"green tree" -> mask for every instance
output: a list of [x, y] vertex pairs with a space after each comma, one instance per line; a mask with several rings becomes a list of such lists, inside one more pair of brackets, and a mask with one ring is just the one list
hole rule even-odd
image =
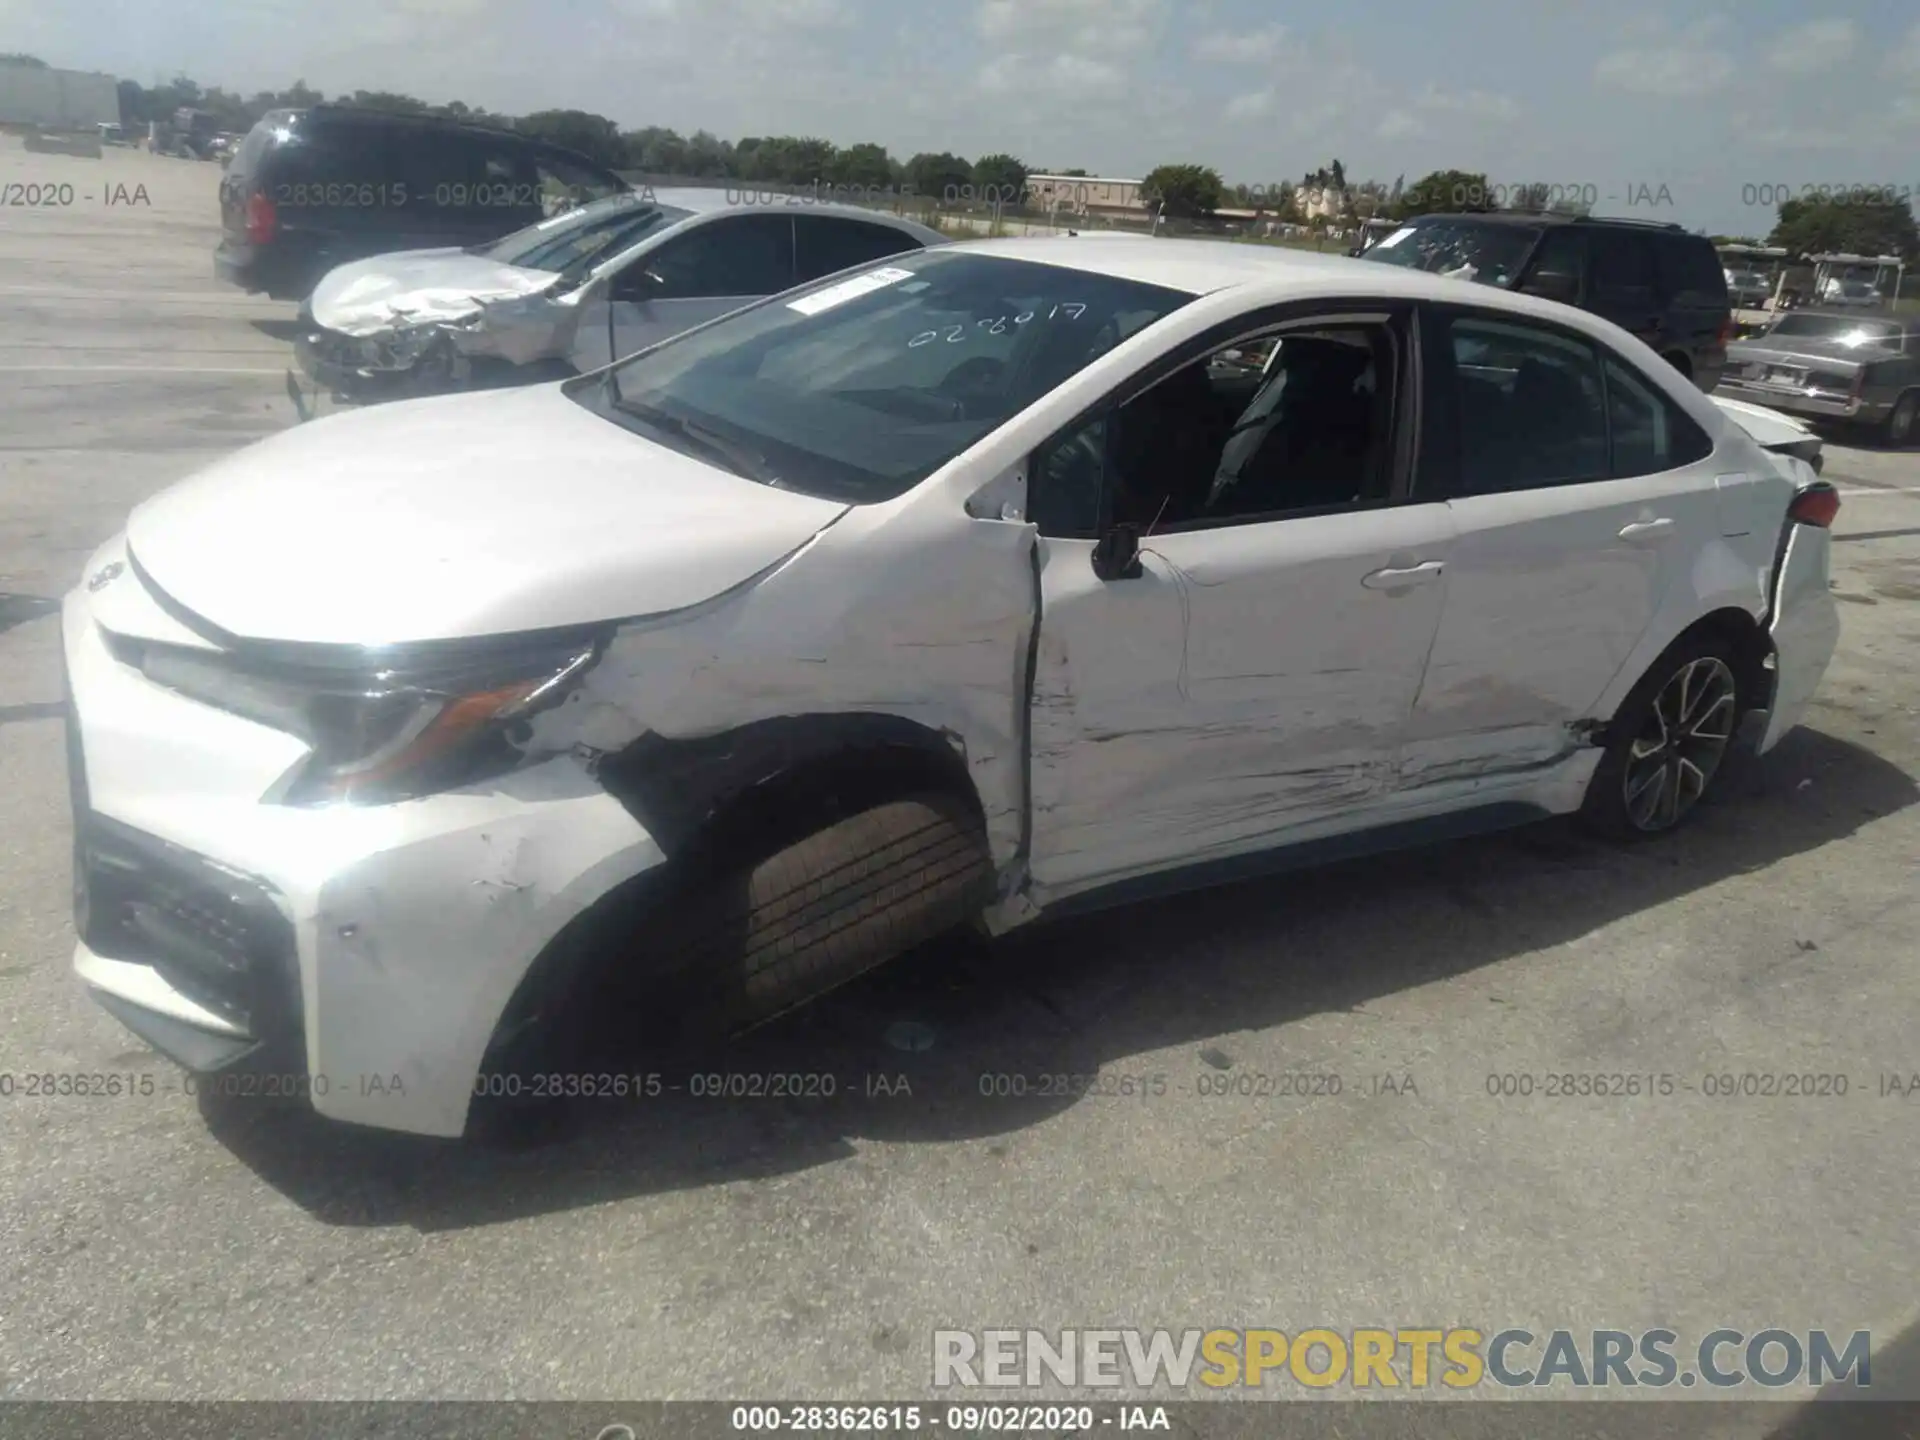
[[357, 108], [383, 111], [393, 113], [420, 115], [429, 113], [432, 108], [427, 102], [416, 97], [396, 92], [357, 90], [345, 102]]
[[1432, 213], [1461, 212], [1479, 212], [1491, 210], [1493, 192], [1484, 173], [1448, 169], [1431, 172], [1417, 180], [1400, 194], [1395, 218]]
[[1784, 201], [1779, 208], [1779, 219], [1768, 238], [1768, 244], [1786, 248], [1791, 254], [1852, 253], [1867, 255], [1897, 254], [1910, 260], [1920, 256], [1920, 240], [1913, 210], [1905, 199], [1879, 203], [1850, 203], [1817, 197]]
[[892, 184], [893, 166], [885, 147], [874, 143], [861, 143], [835, 151], [828, 163], [825, 178], [835, 185], [879, 190]]
[[1023, 162], [1010, 154], [995, 153], [977, 158], [972, 169], [972, 180], [976, 193], [998, 198], [1004, 203], [1016, 203], [1025, 190], [1029, 169]]
[[958, 156], [944, 152], [938, 154], [918, 153], [906, 162], [907, 180], [917, 193], [941, 203], [964, 196], [973, 183], [971, 164]]
[[624, 133], [621, 138], [627, 165], [654, 175], [678, 176], [692, 173], [687, 142], [673, 130], [657, 126]]
[[1192, 219], [1209, 215], [1222, 204], [1225, 193], [1225, 184], [1216, 169], [1196, 164], [1169, 164], [1159, 166], [1148, 173], [1141, 183], [1141, 196], [1148, 206], [1169, 217]]
[[619, 167], [627, 162], [617, 124], [606, 117], [578, 110], [548, 110], [521, 117], [515, 128], [520, 132], [574, 150], [604, 166]]

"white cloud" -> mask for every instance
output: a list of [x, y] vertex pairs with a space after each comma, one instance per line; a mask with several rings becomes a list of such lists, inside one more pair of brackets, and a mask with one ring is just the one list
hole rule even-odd
[[1068, 53], [1127, 53], [1144, 49], [1157, 34], [1163, 21], [1165, 0], [981, 0], [975, 15], [976, 27], [983, 39], [1022, 54], [1041, 48], [1056, 48]]
[[1389, 140], [1406, 138], [1421, 133], [1425, 126], [1407, 111], [1396, 108], [1388, 111], [1382, 118], [1376, 130], [1378, 137]]
[[1210, 62], [1255, 64], [1271, 60], [1280, 53], [1287, 36], [1286, 26], [1272, 24], [1256, 30], [1238, 32], [1216, 31], [1200, 36], [1192, 47], [1196, 59]]
[[1233, 97], [1227, 103], [1224, 113], [1227, 120], [1250, 120], [1263, 117], [1271, 113], [1276, 99], [1276, 94], [1272, 87], [1255, 92], [1244, 93]]
[[1888, 54], [1886, 64], [1890, 73], [1920, 82], [1920, 23], [1915, 23]]
[[1766, 46], [1764, 60], [1768, 67], [1781, 73], [1806, 74], [1829, 69], [1845, 61], [1854, 53], [1860, 37], [1858, 24], [1850, 18], [1835, 18], [1810, 21], [1782, 32]]
[[1456, 92], [1443, 92], [1430, 85], [1414, 102], [1417, 107], [1425, 111], [1491, 120], [1512, 120], [1520, 114], [1520, 107], [1509, 97], [1478, 89]]
[[1732, 79], [1736, 66], [1728, 47], [1728, 24], [1722, 19], [1708, 19], [1676, 32], [1647, 32], [1648, 45], [1615, 51], [1601, 57], [1594, 67], [1594, 80], [1600, 85], [1633, 93], [1673, 98], [1698, 97], [1721, 89]]
[[1100, 59], [1068, 53], [1045, 56], [1016, 54], [1000, 57], [980, 72], [979, 87], [991, 93], [1023, 93], [1038, 87], [1052, 95], [1065, 99], [1084, 99], [1117, 95], [1127, 87], [1127, 73], [1120, 66]]

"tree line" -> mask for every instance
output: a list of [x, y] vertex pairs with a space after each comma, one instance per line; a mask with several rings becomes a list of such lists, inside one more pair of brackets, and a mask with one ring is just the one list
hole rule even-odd
[[[1029, 166], [1016, 156], [997, 152], [970, 160], [950, 152], [923, 152], [901, 160], [875, 142], [842, 146], [818, 137], [772, 136], [726, 140], [702, 129], [687, 136], [661, 125], [625, 130], [607, 117], [575, 109], [550, 109], [516, 117], [455, 101], [438, 104], [395, 92], [358, 90], [332, 98], [334, 103], [447, 118], [510, 129], [566, 146], [614, 169], [665, 177], [714, 179], [789, 187], [821, 185], [866, 189], [903, 188], [933, 199], [960, 198], [1013, 205], [1024, 199], [1029, 174], [1085, 176], [1084, 168]], [[1442, 168], [1410, 182], [1351, 181], [1339, 158], [1272, 186], [1227, 183], [1215, 168], [1188, 163], [1157, 166], [1141, 182], [1142, 200], [1166, 217], [1208, 223], [1226, 209], [1281, 223], [1342, 226], [1369, 219], [1402, 220], [1424, 213], [1581, 211], [1580, 198], [1545, 186], [1499, 186], [1481, 172]], [[1920, 256], [1912, 207], [1900, 198], [1881, 202], [1817, 197], [1784, 201], [1767, 242], [1797, 254], [1829, 251]], [[127, 79], [118, 82], [123, 124], [169, 121], [181, 107], [209, 111], [223, 129], [242, 133], [270, 110], [311, 106], [329, 98], [301, 81], [284, 90], [243, 95], [181, 76], [149, 88]]]

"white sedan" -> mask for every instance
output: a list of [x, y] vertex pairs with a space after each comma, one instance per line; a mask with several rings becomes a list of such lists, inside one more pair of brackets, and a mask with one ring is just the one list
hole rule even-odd
[[1732, 746], [1772, 747], [1807, 706], [1838, 638], [1827, 573], [1835, 493], [1797, 456], [1770, 454], [1650, 349], [1591, 313], [1351, 259], [1222, 244], [1076, 238], [973, 242], [917, 253], [763, 301], [604, 370], [561, 384], [386, 405], [293, 428], [140, 505], [65, 601], [81, 981], [130, 1027], [192, 1068], [265, 1067], [330, 1117], [454, 1136], [501, 1098], [620, 1085], [572, 1060], [581, 1020], [632, 986], [703, 1024], [753, 1024], [957, 924], [1000, 932], [1054, 914], [1308, 860], [1570, 812], [1624, 840], [1673, 832], [1709, 793]]

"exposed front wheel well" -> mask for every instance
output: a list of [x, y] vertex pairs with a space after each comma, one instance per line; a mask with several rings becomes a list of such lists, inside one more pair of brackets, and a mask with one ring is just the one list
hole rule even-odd
[[[652, 737], [601, 761], [601, 782], [647, 825], [666, 853], [667, 862], [616, 887], [573, 920], [533, 963], [497, 1024], [484, 1068], [508, 1072], [564, 1054], [579, 1040], [576, 1029], [607, 981], [647, 982], [663, 907], [732, 879], [849, 819], [907, 800], [929, 802], [951, 817], [955, 873], [979, 874], [991, 864], [982, 803], [961, 754], [937, 732], [889, 717], [789, 718], [700, 741], [668, 742]], [[975, 857], [959, 866], [963, 851]]]

